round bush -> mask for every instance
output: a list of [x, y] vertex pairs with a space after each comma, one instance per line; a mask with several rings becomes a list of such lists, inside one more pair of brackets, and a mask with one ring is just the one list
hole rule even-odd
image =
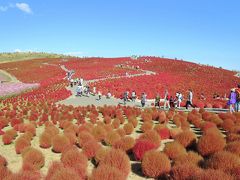
[[59, 153], [63, 152], [65, 148], [68, 148], [66, 147], [70, 146], [70, 142], [68, 138], [67, 137], [63, 135], [58, 134], [54, 136], [52, 140], [52, 148], [54, 152]]
[[33, 165], [33, 167], [37, 170], [41, 169], [44, 166], [45, 162], [45, 158], [41, 151], [38, 150], [30, 147], [25, 149], [24, 149], [22, 153], [23, 164], [27, 164], [28, 163], [32, 165]]
[[136, 160], [142, 160], [143, 157], [146, 152], [150, 150], [156, 149], [156, 145], [148, 140], [137, 140], [137, 141], [133, 148], [133, 153]]
[[103, 126], [101, 126], [97, 125], [99, 126], [95, 126], [92, 131], [92, 134], [97, 141], [99, 141], [99, 142], [104, 140], [107, 134], [107, 132]]
[[122, 138], [120, 136], [116, 131], [112, 131], [108, 133], [105, 139], [106, 144], [112, 145], [112, 146], [118, 141]]
[[147, 121], [143, 123], [141, 127], [141, 131], [144, 132], [148, 132], [146, 131], [152, 130], [153, 127], [153, 123], [151, 121]]
[[132, 123], [128, 123], [124, 125], [123, 128], [125, 131], [126, 135], [129, 135], [133, 133], [134, 129], [134, 127]]
[[202, 156], [195, 152], [191, 151], [186, 154], [181, 154], [180, 156], [176, 157], [176, 159], [174, 161], [174, 165], [192, 164], [197, 166], [201, 163], [199, 162], [203, 162], [203, 160], [204, 160]]
[[91, 177], [90, 176], [89, 180], [126, 180], [126, 178], [122, 173], [121, 171], [114, 167], [112, 167], [108, 165], [102, 165], [93, 170]]
[[127, 177], [130, 172], [131, 169], [130, 160], [129, 158], [124, 151], [117, 149], [111, 149], [107, 155], [105, 157], [100, 163], [100, 166], [104, 164], [119, 169], [124, 176], [125, 177]]
[[15, 142], [15, 150], [17, 154], [20, 154], [25, 148], [30, 146], [31, 145], [30, 141], [24, 138], [20, 138], [20, 136]]
[[231, 142], [226, 145], [225, 150], [235, 154], [239, 156], [240, 156], [240, 141], [234, 141], [236, 142]]
[[39, 139], [39, 143], [41, 148], [50, 148], [52, 145], [52, 138], [51, 134], [47, 133], [48, 132], [44, 132], [40, 135]]
[[5, 133], [2, 137], [2, 140], [4, 145], [8, 145], [12, 143], [13, 139], [14, 138], [10, 135]]
[[94, 158], [97, 165], [101, 160], [103, 160], [108, 153], [109, 153], [110, 149], [102, 147], [96, 152], [95, 158]]
[[126, 134], [124, 129], [123, 128], [119, 128], [115, 131], [122, 137], [124, 137]]
[[151, 142], [157, 147], [159, 147], [159, 146], [161, 142], [160, 136], [158, 134], [155, 130], [152, 130], [148, 131], [142, 134], [139, 139], [143, 140], [147, 140]]
[[182, 133], [178, 134], [175, 138], [175, 140], [181, 144], [185, 147], [187, 147], [192, 146], [195, 142], [196, 144], [196, 135], [191, 131], [183, 131]]
[[149, 177], [156, 178], [165, 174], [166, 173], [170, 172], [171, 168], [170, 160], [168, 158], [165, 154], [154, 150], [153, 150], [146, 152], [143, 157], [141, 167], [142, 165], [142, 170], [144, 174], [145, 175]]
[[194, 180], [234, 180], [234, 178], [227, 174], [222, 171], [218, 170], [210, 169], [205, 169], [207, 170], [203, 170], [198, 174], [194, 177]]
[[134, 138], [133, 138], [129, 136], [125, 137], [122, 138], [114, 144], [114, 148], [124, 150], [122, 151], [129, 152], [134, 146], [135, 142]]
[[90, 141], [84, 144], [82, 148], [83, 152], [88, 158], [89, 159], [93, 158], [96, 154], [96, 153], [101, 147], [100, 143], [99, 145], [98, 142], [95, 140], [90, 140]]
[[207, 156], [219, 151], [223, 150], [225, 146], [226, 143], [224, 138], [221, 136], [213, 133], [211, 134], [207, 134], [202, 136], [199, 140], [197, 146], [198, 152], [203, 156]]
[[166, 153], [170, 159], [175, 159], [179, 156], [185, 154], [186, 154], [186, 150], [183, 145], [182, 145], [179, 143], [175, 141], [174, 142], [168, 143], [166, 144], [164, 149], [164, 153]]
[[6, 158], [1, 155], [0, 156], [0, 167], [3, 166], [7, 166], [7, 163]]
[[189, 164], [184, 164], [182, 165], [174, 166], [171, 171], [171, 178], [174, 180], [179, 180], [194, 179], [194, 177], [196, 177], [200, 172], [201, 174], [202, 169], [196, 166], [197, 165]]
[[159, 135], [161, 139], [169, 139], [170, 137], [170, 133], [169, 129], [165, 126], [158, 124], [159, 125], [155, 125], [154, 129]]
[[82, 132], [78, 134], [78, 142], [80, 147], [83, 147], [84, 144], [91, 140], [94, 140], [95, 139], [93, 135], [86, 131], [82, 131]]

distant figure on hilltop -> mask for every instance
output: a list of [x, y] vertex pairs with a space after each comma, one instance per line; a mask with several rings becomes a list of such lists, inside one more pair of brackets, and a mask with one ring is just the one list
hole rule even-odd
[[164, 109], [165, 111], [166, 107], [169, 109], [170, 109], [169, 96], [168, 90], [165, 90], [164, 97]]
[[177, 92], [176, 94], [177, 104], [177, 108], [180, 108], [181, 107], [181, 103], [183, 99], [183, 94], [182, 96], [181, 92]]
[[188, 97], [186, 103], [186, 108], [187, 110], [189, 105], [193, 107], [194, 109], [195, 107], [193, 104], [193, 93], [191, 89], [189, 89], [188, 92]]
[[236, 100], [235, 108], [236, 112], [239, 112], [240, 106], [240, 84], [237, 85], [239, 86], [235, 89], [236, 93], [236, 97], [237, 95]]
[[160, 98], [161, 100], [159, 93], [158, 93], [155, 98], [155, 107], [157, 107], [157, 105], [160, 109]]
[[235, 105], [237, 101], [237, 95], [234, 88], [233, 89], [232, 88], [229, 96], [229, 100], [228, 102], [230, 113], [236, 112], [235, 111]]
[[132, 102], [135, 102], [136, 98], [136, 96], [137, 96], [135, 91], [136, 90], [132, 91], [132, 96], [131, 94]]
[[143, 92], [141, 98], [141, 103], [142, 107], [144, 107], [146, 102], [146, 98], [147, 96], [145, 92]]

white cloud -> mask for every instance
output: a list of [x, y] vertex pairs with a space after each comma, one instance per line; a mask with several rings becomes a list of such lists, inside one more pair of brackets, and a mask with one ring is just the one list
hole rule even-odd
[[16, 7], [20, 10], [28, 14], [32, 14], [32, 11], [30, 7], [27, 3], [16, 3]]
[[5, 12], [10, 8], [7, 6], [0, 6], [0, 11]]

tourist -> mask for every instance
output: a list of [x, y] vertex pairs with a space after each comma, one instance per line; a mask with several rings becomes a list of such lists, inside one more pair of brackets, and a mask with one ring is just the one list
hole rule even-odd
[[157, 105], [160, 109], [160, 97], [159, 93], [158, 93], [155, 98], [155, 107], [157, 107]]
[[81, 96], [82, 95], [83, 87], [80, 85], [78, 85], [76, 90], [77, 94], [77, 96]]
[[95, 97], [96, 93], [96, 87], [94, 85], [93, 90], [93, 94]]
[[240, 84], [238, 84], [238, 88], [235, 89], [236, 95], [236, 99], [235, 108], [236, 112], [239, 112], [240, 106]]
[[193, 94], [191, 89], [189, 89], [188, 92], [188, 98], [186, 102], [186, 106], [185, 106], [187, 110], [189, 105], [193, 107], [194, 108], [195, 108], [192, 103], [193, 101]]
[[183, 99], [183, 94], [182, 96], [181, 92], [177, 92], [176, 96], [177, 98], [177, 108], [180, 108], [181, 107], [181, 103]]
[[70, 81], [70, 85], [72, 88], [74, 84], [74, 80], [72, 78]]
[[230, 112], [231, 113], [235, 112], [235, 108], [234, 110], [237, 98], [237, 93], [236, 95], [235, 89], [231, 89], [230, 96], [229, 94], [229, 99], [228, 103]]
[[173, 96], [170, 96], [170, 101], [169, 99], [170, 107], [173, 108], [175, 107], [174, 101], [175, 103]]
[[123, 95], [123, 100], [125, 106], [126, 104], [127, 99], [128, 101], [128, 91], [125, 91]]
[[97, 100], [101, 100], [102, 94], [99, 90], [98, 93], [98, 97], [99, 99]]
[[142, 107], [144, 107], [146, 102], [146, 97], [148, 96], [144, 93], [146, 92], [143, 92], [141, 98], [141, 103]]
[[132, 94], [131, 97], [133, 102], [135, 102], [136, 98], [136, 94], [135, 89], [133, 92], [132, 90]]
[[169, 98], [168, 90], [165, 90], [164, 99], [164, 111], [166, 109], [166, 105], [168, 109], [170, 109]]
[[82, 85], [83, 85], [83, 78], [81, 77], [80, 76], [80, 80], [79, 80]]
[[112, 95], [111, 94], [109, 90], [106, 97], [108, 99], [110, 99]]
[[89, 97], [90, 93], [90, 88], [87, 84], [86, 86], [86, 96]]

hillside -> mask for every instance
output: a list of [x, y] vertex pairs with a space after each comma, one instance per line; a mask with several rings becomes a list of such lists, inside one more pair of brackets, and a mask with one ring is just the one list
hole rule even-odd
[[38, 52], [17, 52], [13, 53], [0, 53], [0, 63], [11, 62], [27, 60], [35, 59], [46, 58], [58, 58], [71, 57], [65, 55], [52, 53]]

